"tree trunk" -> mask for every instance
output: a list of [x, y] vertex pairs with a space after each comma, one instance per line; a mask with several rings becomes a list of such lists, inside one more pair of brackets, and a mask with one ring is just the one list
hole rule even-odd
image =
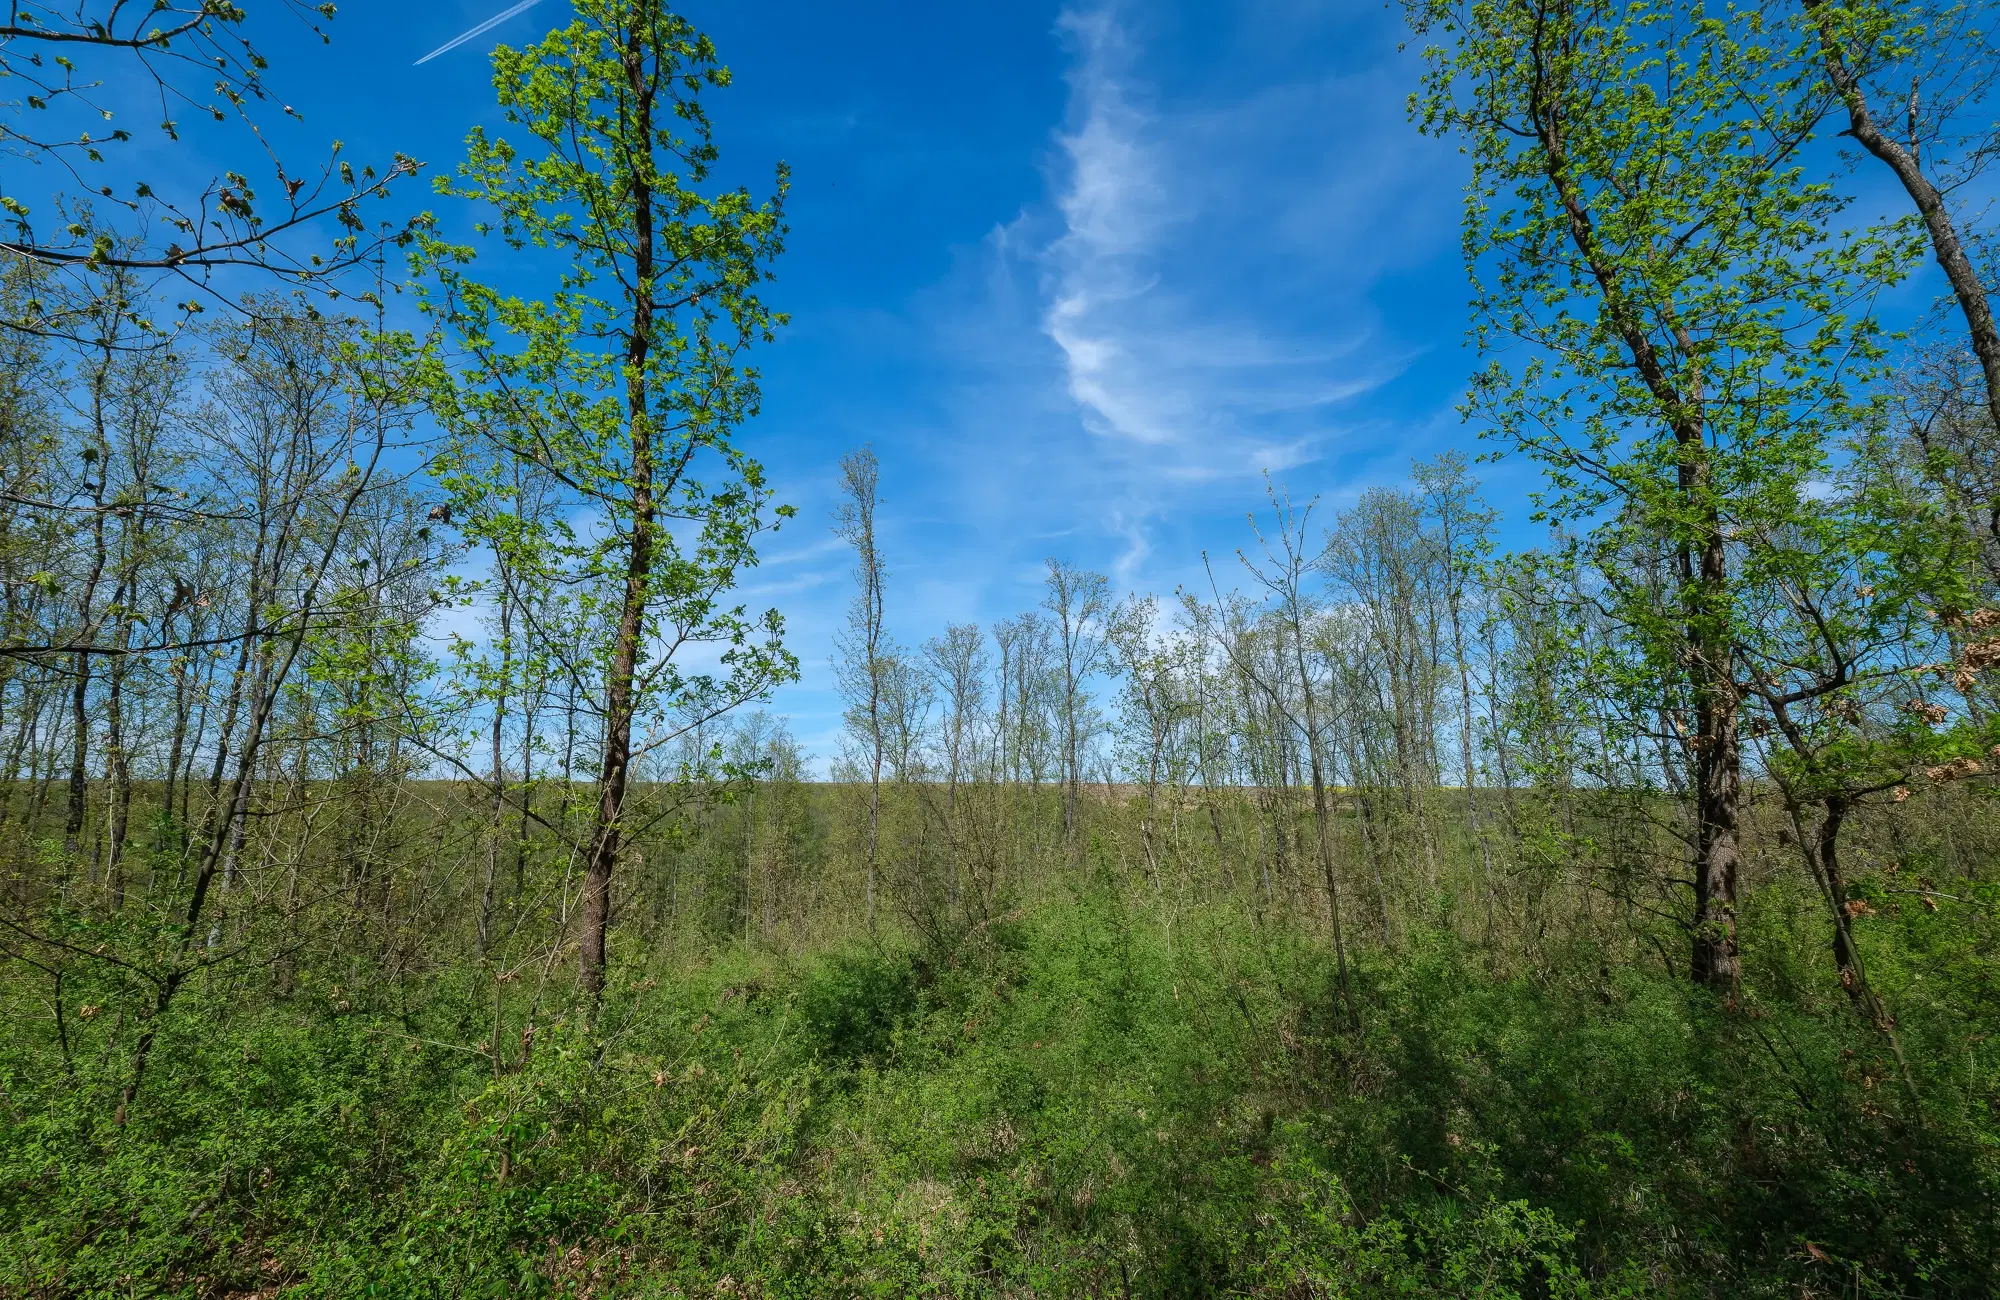
[[500, 675], [490, 732], [491, 785], [486, 858], [476, 931], [477, 955], [484, 960], [490, 948], [495, 888], [504, 822], [504, 775], [502, 745], [505, 701], [510, 663], [510, 610], [503, 582], [500, 615], [501, 658]]
[[[92, 655], [81, 651], [76, 654], [71, 699], [72, 750], [64, 831], [64, 854], [73, 862], [77, 854], [86, 811], [88, 783], [89, 722], [87, 704], [92, 675]], [[99, 458], [95, 466], [97, 478], [93, 494], [95, 509], [92, 519], [92, 562], [78, 599], [78, 626], [75, 634], [80, 643], [95, 641], [94, 599], [107, 559], [104, 529], [103, 491], [108, 468], [100, 427]]]
[[1695, 924], [1692, 939], [1691, 977], [1724, 993], [1733, 991], [1741, 981], [1735, 918], [1740, 857], [1739, 834], [1741, 767], [1733, 652], [1724, 635], [1718, 632], [1713, 603], [1722, 598], [1727, 579], [1721, 530], [1711, 518], [1711, 531], [1702, 550], [1699, 583], [1690, 584], [1689, 646], [1694, 657], [1696, 723], [1696, 796]]
[[1839, 838], [1851, 805], [1846, 797], [1831, 794], [1822, 800], [1822, 818], [1815, 834], [1808, 835], [1796, 801], [1787, 801], [1795, 835], [1829, 907], [1833, 932], [1832, 949], [1838, 980], [1854, 1007], [1871, 1028], [1882, 1034], [1897, 1062], [1905, 1087], [1914, 1103], [1917, 1095], [1914, 1077], [1904, 1055], [1894, 1018], [1868, 981], [1852, 931], [1843, 870], [1839, 858]]
[[1824, 0], [1804, 0], [1804, 9], [1814, 22], [1828, 79], [1848, 112], [1851, 136], [1895, 174], [1922, 217], [1936, 261], [1949, 282], [1966, 321], [1970, 343], [1982, 370], [1988, 409], [1996, 429], [2000, 429], [2000, 335], [1984, 287], [1952, 219], [1944, 197], [1924, 173], [1919, 159], [1910, 149], [1887, 136], [1876, 121], [1859, 80], [1848, 65]]
[[[625, 357], [627, 416], [632, 447], [630, 477], [631, 526], [619, 618], [608, 677], [598, 804], [587, 859], [579, 961], [584, 990], [593, 1010], [601, 1001], [606, 975], [607, 933], [612, 911], [611, 882], [622, 839], [622, 817], [630, 767], [635, 678], [650, 582], [656, 524], [652, 494], [654, 456], [646, 368], [652, 341], [654, 263], [652, 190], [645, 171], [635, 170], [630, 197], [633, 220], [633, 273], [632, 326]], [[633, 100], [632, 136], [651, 149], [654, 89], [648, 78], [644, 24], [635, 22], [623, 52], [623, 67]]]
[[[1695, 907], [1691, 976], [1716, 989], [1733, 990], [1740, 980], [1735, 924], [1739, 859], [1738, 828], [1741, 789], [1737, 697], [1729, 620], [1729, 578], [1722, 526], [1715, 507], [1705, 437], [1704, 397], [1699, 370], [1678, 381], [1641, 325], [1613, 263], [1603, 253], [1590, 214], [1569, 173], [1559, 110], [1553, 99], [1543, 101], [1535, 119], [1547, 174], [1563, 207], [1569, 233], [1599, 288], [1607, 317], [1628, 352], [1632, 366], [1659, 407], [1677, 446], [1676, 488], [1683, 512], [1699, 521], [1697, 538], [1678, 547], [1686, 649], [1695, 697], [1696, 798]], [[1683, 327], [1673, 327], [1681, 357], [1694, 358], [1701, 354]]]
[[1331, 928], [1335, 951], [1339, 998], [1350, 1026], [1358, 1026], [1359, 1022], [1350, 986], [1344, 942], [1339, 884], [1330, 840], [1330, 815], [1323, 770], [1316, 703], [1303, 651], [1303, 630], [1298, 612], [1294, 608], [1292, 615], [1293, 650], [1300, 683], [1305, 720], [1318, 856], [1328, 897]]

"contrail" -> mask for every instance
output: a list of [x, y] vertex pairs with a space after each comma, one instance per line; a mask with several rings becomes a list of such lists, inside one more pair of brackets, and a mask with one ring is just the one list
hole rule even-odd
[[539, 0], [523, 0], [510, 8], [478, 25], [415, 61], [412, 66], [418, 66], [478, 37], [536, 4]]

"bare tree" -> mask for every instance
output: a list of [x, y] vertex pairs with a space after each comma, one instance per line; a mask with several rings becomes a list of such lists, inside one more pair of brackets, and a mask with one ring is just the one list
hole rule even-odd
[[1361, 680], [1370, 691], [1389, 738], [1388, 765], [1400, 798], [1399, 820], [1419, 841], [1427, 875], [1435, 880], [1437, 855], [1426, 814], [1429, 792], [1437, 783], [1436, 727], [1440, 671], [1436, 592], [1439, 582], [1437, 547], [1422, 531], [1419, 502], [1410, 493], [1378, 487], [1365, 492], [1354, 508], [1342, 513], [1320, 562], [1352, 597], [1353, 623], [1367, 641], [1367, 652], [1353, 659]]
[[974, 624], [949, 625], [942, 636], [927, 641], [923, 649], [926, 661], [945, 698], [944, 743], [947, 782], [946, 811], [949, 869], [947, 884], [949, 904], [958, 905], [960, 866], [959, 788], [971, 757], [971, 748], [984, 701], [990, 661], [980, 629]]
[[865, 447], [844, 456], [841, 462], [841, 487], [846, 498], [836, 514], [835, 533], [855, 548], [857, 589], [846, 626], [836, 642], [841, 655], [837, 668], [840, 684], [848, 703], [847, 724], [861, 741], [870, 782], [865, 847], [865, 909], [871, 934], [875, 928], [881, 797], [881, 776], [885, 753], [885, 698], [889, 658], [884, 638], [883, 563], [878, 549], [875, 525], [879, 468], [873, 449]]
[[1416, 477], [1438, 531], [1439, 557], [1443, 566], [1446, 611], [1450, 631], [1452, 660], [1457, 674], [1460, 765], [1466, 820], [1478, 847], [1484, 880], [1487, 938], [1491, 943], [1495, 928], [1496, 890], [1491, 848], [1482, 818], [1473, 733], [1475, 702], [1471, 679], [1466, 622], [1468, 593], [1477, 575], [1477, 566], [1489, 549], [1494, 513], [1482, 505], [1462, 454], [1449, 453], [1416, 468]]
[[[1317, 853], [1327, 896], [1336, 963], [1337, 997], [1350, 1024], [1358, 1022], [1351, 991], [1341, 912], [1341, 893], [1332, 846], [1320, 705], [1306, 658], [1306, 638], [1312, 603], [1303, 585], [1315, 559], [1307, 547], [1308, 528], [1314, 501], [1295, 509], [1288, 495], [1267, 483], [1276, 525], [1276, 549], [1250, 517], [1262, 554], [1261, 563], [1239, 550], [1238, 561], [1273, 601], [1273, 611], [1287, 643], [1283, 647], [1297, 673], [1298, 702], [1296, 711], [1286, 708], [1288, 719], [1303, 735], [1309, 763]], [[1248, 675], [1256, 675], [1255, 666], [1247, 665], [1234, 638], [1224, 638], [1223, 643]], [[1283, 697], [1268, 685], [1267, 692], [1275, 703]]]
[[1074, 845], [1078, 824], [1081, 778], [1081, 756], [1090, 722], [1086, 680], [1101, 668], [1108, 645], [1108, 621], [1112, 612], [1107, 579], [1050, 558], [1043, 607], [1052, 617], [1060, 655], [1059, 710], [1063, 749], [1063, 828], [1066, 842]]

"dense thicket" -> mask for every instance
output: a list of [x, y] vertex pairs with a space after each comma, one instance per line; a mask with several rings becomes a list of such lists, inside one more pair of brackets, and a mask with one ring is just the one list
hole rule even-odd
[[[729, 78], [706, 39], [654, 0], [580, 0], [571, 24], [494, 62], [507, 133], [477, 133], [445, 193], [480, 209], [467, 243], [447, 212], [402, 226], [422, 316], [401, 320], [352, 282], [342, 311], [271, 286], [298, 266], [250, 240], [242, 297], [207, 326], [167, 308], [139, 236], [91, 226], [0, 246], [0, 1293], [68, 1295], [1990, 1295], [1998, 1280], [2000, 891], [1990, 769], [2000, 756], [2000, 355], [1978, 258], [1987, 38], [1976, 9], [1812, 4], [1752, 11], [1515, 0], [1411, 7], [1431, 54], [1413, 115], [1473, 158], [1465, 243], [1483, 361], [1466, 406], [1493, 448], [1536, 466], [1548, 546], [1510, 553], [1469, 459], [1444, 455], [1331, 514], [1277, 486], [1200, 590], [1135, 595], [1055, 558], [1039, 605], [989, 627], [925, 628], [901, 606], [874, 453], [848, 455], [833, 532], [856, 551], [856, 602], [837, 649], [848, 746], [818, 764], [759, 702], [797, 671], [780, 618], [731, 595], [770, 529], [800, 526], [735, 440], [759, 402], [753, 353], [785, 320], [761, 299], [783, 236], [784, 170], [766, 197], [718, 184], [706, 112]], [[1910, 199], [1909, 219], [1852, 220], [1837, 130]], [[1920, 320], [1879, 318], [1883, 292], [1936, 263], [1944, 297]], [[547, 274], [480, 280], [482, 238]], [[52, 36], [0, 32], [7, 68]], [[328, 266], [383, 252], [350, 228]]]

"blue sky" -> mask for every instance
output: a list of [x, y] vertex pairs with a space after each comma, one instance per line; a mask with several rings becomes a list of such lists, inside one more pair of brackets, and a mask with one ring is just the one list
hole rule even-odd
[[[1473, 359], [1463, 345], [1468, 293], [1456, 242], [1466, 164], [1453, 143], [1420, 138], [1404, 115], [1419, 69], [1394, 5], [1274, 0], [900, 3], [688, 0], [684, 12], [715, 39], [735, 82], [710, 102], [727, 178], [765, 185], [778, 159], [791, 165], [790, 243], [770, 297], [794, 322], [763, 355], [765, 411], [744, 435], [800, 518], [774, 538], [743, 596], [784, 611], [804, 676], [773, 703], [818, 757], [835, 752], [840, 719], [829, 660], [851, 590], [851, 558], [829, 533], [839, 456], [869, 442], [883, 463], [881, 527], [893, 635], [914, 646], [952, 622], [992, 623], [1036, 604], [1047, 557], [1107, 572], [1120, 593], [1201, 585], [1204, 549], [1223, 558], [1249, 539], [1244, 513], [1262, 506], [1266, 471], [1298, 498], [1320, 496], [1323, 522], [1369, 486], [1405, 481], [1412, 460], [1479, 444], [1454, 411]], [[473, 124], [499, 128], [486, 57], [496, 42], [524, 44], [567, 19], [567, 0], [545, 0], [474, 41], [416, 68], [414, 60], [507, 7], [508, 0], [451, 0], [422, 7], [353, 0], [330, 26], [328, 47], [275, 7], [256, 9], [250, 30], [273, 63], [269, 84], [304, 120], [262, 114], [286, 157], [319, 158], [336, 137], [356, 163], [409, 153], [433, 175], [453, 168]], [[202, 130], [178, 147], [143, 129], [129, 149], [132, 172], [200, 182], [228, 165], [265, 176], [242, 134]], [[1525, 514], [1533, 470], [1518, 460], [1482, 468], [1509, 543], [1538, 540]], [[1855, 174], [1857, 218], [1904, 208], [1880, 168]], [[128, 75], [105, 93], [139, 124], [157, 120], [142, 80]], [[460, 229], [472, 214], [428, 194], [427, 181], [404, 186], [390, 213], [429, 205]], [[1939, 287], [1931, 275], [1898, 290], [1890, 316], [1914, 314]]]
[[[989, 623], [1035, 605], [1047, 557], [1105, 571], [1122, 593], [1200, 584], [1203, 549], [1225, 556], [1249, 539], [1243, 515], [1263, 502], [1265, 471], [1330, 515], [1369, 485], [1404, 480], [1411, 460], [1475, 442], [1453, 410], [1469, 365], [1456, 230], [1465, 163], [1452, 145], [1418, 137], [1403, 112], [1418, 71], [1394, 7], [1281, 0], [1222, 3], [906, 3], [694, 0], [684, 12], [715, 39], [735, 81], [710, 104], [727, 175], [758, 183], [781, 158], [792, 166], [791, 236], [771, 298], [794, 322], [763, 355], [765, 411], [745, 435], [800, 518], [775, 538], [744, 596], [784, 611], [805, 675], [773, 703], [817, 756], [834, 753], [840, 717], [829, 657], [851, 590], [851, 558], [830, 536], [836, 464], [844, 451], [871, 442], [883, 463], [881, 526], [893, 634], [913, 646], [953, 622]], [[414, 60], [507, 7], [507, 0], [458, 0], [422, 7], [353, 0], [328, 27], [329, 47], [273, 9], [257, 11], [250, 30], [272, 62], [270, 84], [304, 122], [263, 114], [287, 157], [318, 158], [336, 137], [355, 163], [409, 153], [432, 175], [452, 168], [474, 123], [497, 127], [487, 56], [495, 42], [526, 43], [567, 18], [567, 0], [545, 0], [482, 37], [416, 68]], [[209, 168], [247, 167], [241, 133], [190, 140]], [[1522, 469], [1504, 466], [1489, 473], [1489, 498], [1519, 519]], [[188, 157], [143, 130], [133, 150], [197, 177]], [[407, 183], [392, 208], [431, 206], [460, 227], [471, 216]], [[136, 80], [109, 89], [150, 123]]]
[[[1270, 0], [1208, 5], [783, 3], [689, 5], [685, 12], [714, 37], [735, 81], [711, 106], [727, 168], [753, 180], [781, 157], [792, 166], [791, 237], [772, 296], [795, 322], [763, 357], [766, 407], [747, 438], [801, 517], [775, 539], [745, 594], [784, 610], [805, 675], [773, 703], [815, 754], [833, 753], [839, 718], [828, 658], [851, 588], [851, 557], [829, 535], [836, 464], [843, 451], [871, 442], [883, 463], [881, 526], [893, 632], [911, 645], [958, 621], [990, 622], [1034, 605], [1047, 556], [1106, 571], [1120, 590], [1170, 591], [1199, 579], [1202, 549], [1225, 553], [1248, 538], [1242, 516], [1262, 501], [1264, 470], [1333, 510], [1368, 485], [1403, 479], [1411, 458], [1470, 443], [1452, 408], [1469, 362], [1460, 347], [1466, 295], [1455, 244], [1462, 162], [1451, 147], [1416, 137], [1402, 110], [1416, 71], [1392, 8]], [[342, 135], [356, 158], [402, 149], [439, 171], [452, 165], [471, 124], [495, 121], [485, 56], [494, 41], [523, 42], [563, 18], [562, 0], [547, 0], [484, 37], [415, 69], [411, 61], [506, 6], [496, 0], [454, 0], [418, 15], [372, 2], [343, 7], [328, 50], [273, 48], [279, 85], [312, 68], [307, 123]]]

